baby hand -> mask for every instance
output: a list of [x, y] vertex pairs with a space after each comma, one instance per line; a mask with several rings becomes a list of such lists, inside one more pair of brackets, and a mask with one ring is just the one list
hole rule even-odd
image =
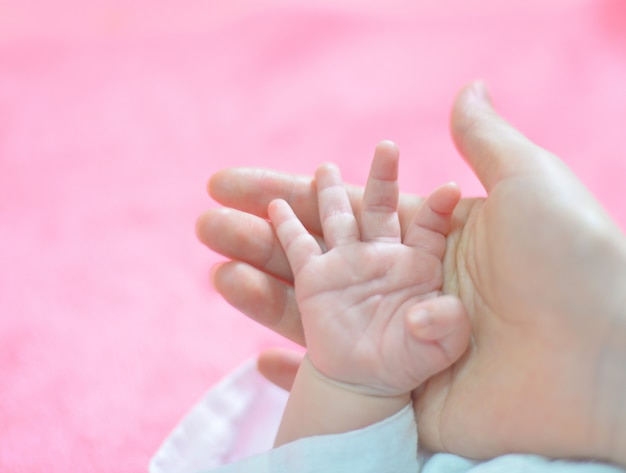
[[428, 196], [416, 212], [403, 238], [397, 213], [398, 191], [397, 175], [398, 155], [380, 146], [373, 160], [363, 199], [362, 211], [358, 221], [353, 213], [338, 170], [334, 165], [322, 165], [316, 172], [317, 194], [326, 252], [308, 232], [285, 201], [277, 200], [269, 204], [269, 215], [293, 272], [296, 298], [300, 310], [310, 362], [321, 374], [358, 392], [380, 396], [395, 396], [409, 392], [432, 375], [453, 363], [464, 351], [469, 339], [469, 322], [458, 299], [441, 295], [443, 279], [442, 260], [454, 209], [460, 198], [460, 192], [454, 184], [443, 185]]

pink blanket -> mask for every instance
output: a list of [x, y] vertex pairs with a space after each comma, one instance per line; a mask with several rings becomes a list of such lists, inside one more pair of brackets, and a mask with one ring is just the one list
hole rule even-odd
[[496, 106], [534, 140], [563, 157], [626, 229], [623, 181], [626, 177], [626, 5], [621, 0], [407, 1], [322, 1], [236, 0], [224, 2], [158, 0], [36, 1], [2, 0], [0, 8], [0, 472], [78, 471], [111, 473], [145, 471], [149, 458], [179, 419], [213, 382], [263, 348], [287, 343], [250, 322], [220, 300], [209, 285], [209, 267], [220, 259], [194, 240], [194, 218], [210, 204], [203, 187], [210, 173], [227, 166], [262, 166], [309, 174], [320, 161], [337, 161], [348, 181], [363, 182], [374, 144], [385, 137], [399, 142], [403, 191], [424, 193], [447, 179], [459, 182], [466, 194], [483, 193], [479, 184], [456, 154], [447, 133], [448, 110], [457, 88], [477, 76], [490, 83]]

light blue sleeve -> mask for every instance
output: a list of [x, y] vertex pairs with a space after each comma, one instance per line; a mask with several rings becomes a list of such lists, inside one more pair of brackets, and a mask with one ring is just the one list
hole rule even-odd
[[358, 430], [342, 434], [311, 437], [298, 440], [259, 455], [203, 472], [208, 473], [328, 473], [336, 472], [347, 473], [416, 473], [420, 470], [417, 455], [417, 431], [412, 406], [408, 404], [404, 409], [393, 416], [377, 424]]
[[342, 434], [313, 437], [301, 439], [259, 455], [200, 473], [345, 473], [550, 473], [626, 473], [623, 469], [604, 464], [591, 462], [571, 462], [560, 460], [552, 460], [533, 455], [506, 455], [484, 462], [474, 461], [450, 454], [438, 454], [420, 459], [416, 453], [417, 431], [412, 406], [406, 406], [401, 412], [379, 423], [360, 430]]
[[436, 454], [425, 463], [422, 473], [626, 473], [622, 469], [605, 464], [590, 462], [571, 462], [560, 460], [550, 460], [543, 457], [532, 455], [505, 455], [486, 462], [479, 462], [473, 461], [449, 454]]

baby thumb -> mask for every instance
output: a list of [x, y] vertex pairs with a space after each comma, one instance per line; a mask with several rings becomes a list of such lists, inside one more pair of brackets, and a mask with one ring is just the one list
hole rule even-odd
[[416, 341], [431, 343], [435, 343], [439, 345], [449, 365], [457, 361], [467, 348], [470, 339], [471, 329], [467, 313], [461, 301], [457, 297], [446, 295], [428, 300], [413, 307], [407, 315], [408, 331]]

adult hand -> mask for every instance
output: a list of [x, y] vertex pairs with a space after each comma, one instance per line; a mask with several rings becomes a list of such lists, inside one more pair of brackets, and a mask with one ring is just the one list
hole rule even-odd
[[[511, 452], [527, 452], [558, 457], [590, 457], [625, 464], [626, 426], [626, 295], [626, 239], [586, 188], [559, 159], [529, 141], [494, 112], [483, 86], [478, 82], [463, 89], [455, 102], [451, 124], [453, 140], [489, 193], [486, 199], [464, 199], [457, 208], [447, 242], [443, 292], [460, 297], [469, 312], [474, 336], [472, 345], [455, 365], [429, 379], [414, 396], [421, 444], [431, 449], [477, 458], [487, 458]], [[320, 233], [312, 180], [259, 170], [227, 170], [214, 175], [210, 183], [210, 194], [229, 209], [210, 210], [198, 220], [198, 235], [205, 244], [235, 261], [224, 264], [214, 270], [214, 285], [227, 300], [252, 318], [303, 344], [301, 325], [293, 297], [291, 272], [266, 220], [266, 203], [275, 198], [285, 198], [311, 232]], [[403, 195], [398, 208], [404, 228], [418, 200]], [[353, 207], [359, 208], [362, 193], [358, 188], [349, 189]]]

